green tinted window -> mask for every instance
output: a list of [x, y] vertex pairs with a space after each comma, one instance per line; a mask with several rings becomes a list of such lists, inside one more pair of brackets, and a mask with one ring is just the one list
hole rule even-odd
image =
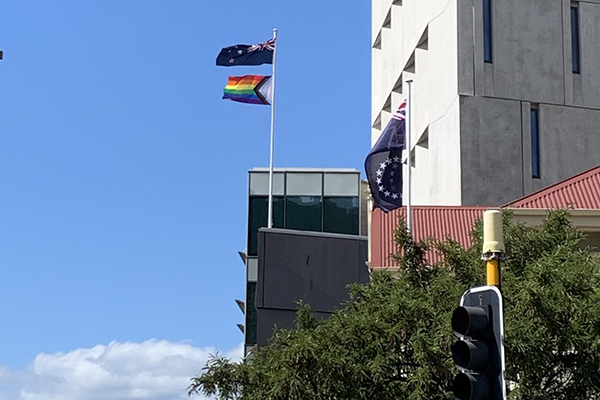
[[245, 325], [246, 345], [252, 345], [256, 344], [257, 340], [257, 312], [255, 306], [255, 301], [256, 283], [249, 282], [247, 283], [246, 298], [246, 318]]
[[304, 196], [287, 196], [286, 229], [290, 229], [316, 231], [322, 231], [322, 203], [320, 197]]
[[[249, 202], [248, 242], [247, 247], [248, 255], [253, 256], [257, 255], [258, 241], [258, 230], [262, 227], [267, 227], [268, 203], [268, 197], [264, 196], [251, 196]], [[273, 196], [273, 228], [284, 228], [284, 201], [282, 196]]]
[[333, 233], [351, 234], [355, 235], [359, 234], [359, 201], [358, 197], [325, 197], [323, 200], [323, 231]]

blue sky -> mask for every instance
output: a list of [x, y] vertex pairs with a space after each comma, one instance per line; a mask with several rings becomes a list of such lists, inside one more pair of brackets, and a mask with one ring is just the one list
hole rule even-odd
[[[4, 52], [0, 70], [0, 399], [91, 400], [95, 398], [165, 400], [184, 398], [190, 369], [198, 372], [209, 351], [237, 354], [243, 337], [234, 324], [244, 321], [233, 299], [243, 298], [245, 274], [237, 251], [245, 248], [247, 171], [256, 166], [268, 166], [270, 107], [221, 101], [228, 75], [270, 74], [270, 66], [225, 68], [214, 66], [220, 48], [240, 43], [251, 44], [270, 39], [273, 27], [279, 28], [275, 167], [349, 167], [361, 169], [370, 143], [370, 1], [326, 0], [286, 1], [200, 0], [3, 0], [0, 12], [0, 47]], [[171, 362], [184, 388], [148, 384], [144, 393], [110, 365], [129, 365], [133, 371], [157, 373]], [[90, 386], [86, 367], [115, 374]], [[143, 362], [145, 355], [162, 354], [168, 362]]]

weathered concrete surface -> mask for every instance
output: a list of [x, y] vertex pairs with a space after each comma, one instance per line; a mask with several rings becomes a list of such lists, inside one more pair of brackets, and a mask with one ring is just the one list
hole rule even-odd
[[461, 149], [461, 181], [462, 205], [501, 205], [521, 196], [523, 192], [522, 174], [523, 164], [522, 158], [521, 111], [521, 105], [519, 101], [479, 97], [461, 97], [460, 104], [461, 121], [460, 125], [461, 133], [460, 143]]

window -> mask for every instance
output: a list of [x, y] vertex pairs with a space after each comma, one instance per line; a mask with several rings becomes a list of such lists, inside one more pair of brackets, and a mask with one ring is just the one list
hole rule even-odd
[[357, 174], [343, 174], [337, 173], [335, 174], [329, 173], [324, 174], [324, 195], [329, 196], [359, 196], [359, 180]]
[[359, 201], [358, 197], [325, 197], [323, 200], [323, 232], [359, 235]]
[[322, 174], [318, 173], [298, 173], [295, 172], [291, 173], [287, 173], [286, 191], [286, 195], [299, 196], [318, 196], [322, 194]]
[[571, 33], [572, 55], [572, 72], [576, 74], [580, 74], [580, 44], [579, 21], [579, 8], [575, 5], [571, 5]]
[[[251, 196], [249, 201], [248, 242], [247, 247], [249, 256], [253, 256], [257, 255], [258, 247], [258, 230], [263, 227], [267, 227], [268, 209], [268, 197], [262, 196]], [[282, 196], [273, 196], [273, 228], [284, 228], [284, 200]]]
[[488, 63], [492, 63], [492, 5], [491, 0], [483, 0], [483, 19], [484, 41], [484, 62]]
[[539, 133], [539, 110], [536, 108], [532, 108], [530, 112], [530, 116], [531, 120], [530, 122], [531, 130], [531, 154], [532, 176], [534, 178], [540, 178], [540, 156]]
[[[249, 174], [250, 180], [250, 195], [269, 195], [269, 172], [252, 172]], [[273, 173], [273, 195], [284, 195], [284, 173]]]
[[286, 228], [289, 229], [315, 231], [322, 231], [322, 226], [321, 222], [322, 216], [322, 210], [321, 197], [305, 196], [288, 196], [286, 200], [287, 211]]

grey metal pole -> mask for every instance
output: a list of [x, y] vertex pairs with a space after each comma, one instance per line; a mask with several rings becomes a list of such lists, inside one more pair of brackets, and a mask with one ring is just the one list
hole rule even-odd
[[275, 42], [273, 56], [272, 89], [271, 119], [270, 151], [269, 180], [268, 216], [267, 228], [272, 228], [273, 214], [273, 169], [274, 147], [274, 134], [275, 112], [275, 101], [276, 69], [276, 59], [278, 43], [277, 42], [277, 30], [276, 27], [273, 31], [273, 38]]
[[412, 86], [413, 80], [407, 80], [406, 82], [408, 86], [408, 95], [406, 119], [407, 122], [406, 127], [406, 137], [407, 159], [408, 172], [407, 183], [408, 188], [407, 192], [407, 228], [409, 232], [412, 232], [412, 211], [411, 207], [412, 203], [412, 184], [411, 161], [411, 140], [412, 112]]

